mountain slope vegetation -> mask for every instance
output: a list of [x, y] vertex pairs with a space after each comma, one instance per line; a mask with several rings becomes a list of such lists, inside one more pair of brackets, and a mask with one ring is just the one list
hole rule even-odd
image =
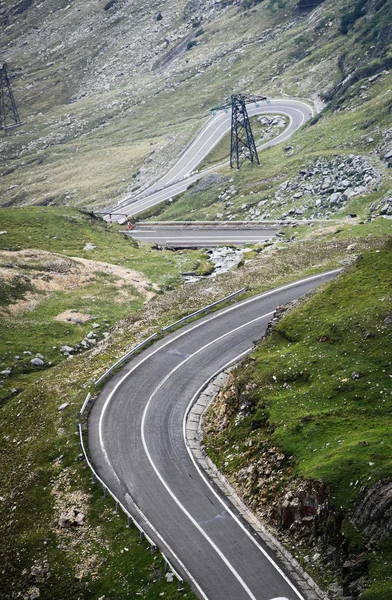
[[324, 573], [324, 583], [328, 584], [331, 566], [339, 574], [342, 587], [330, 586], [333, 597], [387, 600], [392, 592], [390, 494], [392, 473], [390, 428], [392, 395], [391, 377], [392, 307], [390, 269], [392, 246], [390, 239], [385, 247], [362, 255], [346, 272], [299, 306], [282, 311], [269, 335], [243, 364], [235, 369], [217, 402], [211, 409], [205, 424], [207, 449], [254, 510], [276, 527], [304, 565], [314, 573]]
[[[0, 6], [0, 62], [6, 62], [23, 126], [0, 133], [0, 306], [1, 344], [0, 435], [2, 484], [0, 494], [1, 570], [0, 600], [19, 598], [193, 598], [191, 591], [166, 582], [163, 562], [148, 549], [91, 482], [75, 434], [78, 412], [95, 378], [131, 347], [166, 324], [244, 286], [252, 294], [315, 272], [356, 263], [340, 279], [284, 319], [246, 367], [239, 367], [224, 432], [210, 428], [211, 453], [229, 476], [246, 486], [245, 497], [291, 546], [297, 544], [300, 559], [334, 599], [390, 600], [391, 540], [370, 529], [366, 518], [372, 498], [384, 498], [391, 480], [389, 425], [390, 415], [390, 244], [383, 247], [392, 225], [391, 0], [177, 0], [20, 0], [4, 0]], [[305, 98], [314, 108], [314, 118], [286, 144], [261, 153], [261, 168], [245, 165], [236, 173], [224, 167], [157, 211], [156, 219], [253, 219], [312, 220], [282, 229], [275, 244], [253, 248], [235, 271], [182, 289], [179, 272], [196, 268], [206, 260], [204, 253], [160, 251], [135, 245], [92, 214], [146, 187], [170, 167], [210, 114], [209, 109], [227, 101], [234, 91]], [[330, 512], [300, 536], [306, 520], [287, 533], [299, 493], [325, 500]], [[220, 162], [226, 153], [222, 144], [206, 159], [209, 164]], [[252, 123], [259, 137], [271, 134], [269, 123]], [[66, 516], [75, 509], [81, 524], [69, 526]], [[290, 493], [285, 521], [282, 506], [283, 488]], [[261, 469], [270, 470], [271, 481], [262, 480]], [[262, 462], [251, 476], [255, 457]], [[274, 501], [271, 515], [263, 502]], [[217, 455], [220, 447], [228, 465]], [[302, 400], [293, 404], [292, 393]]]

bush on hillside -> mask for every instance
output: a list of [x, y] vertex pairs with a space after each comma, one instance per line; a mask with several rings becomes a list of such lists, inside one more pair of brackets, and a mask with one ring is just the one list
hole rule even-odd
[[367, 0], [358, 0], [353, 10], [343, 15], [341, 21], [340, 30], [344, 35], [348, 33], [348, 31], [353, 24], [367, 12], [365, 5], [366, 5]]
[[296, 8], [299, 10], [307, 10], [315, 8], [315, 7], [324, 2], [324, 0], [299, 0]]

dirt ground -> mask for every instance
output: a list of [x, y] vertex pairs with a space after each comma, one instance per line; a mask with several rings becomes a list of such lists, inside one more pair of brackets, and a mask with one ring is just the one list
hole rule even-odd
[[[9, 283], [22, 276], [25, 281], [29, 280], [35, 290], [26, 292], [24, 299], [20, 299], [8, 306], [8, 310], [15, 315], [27, 310], [31, 310], [52, 293], [58, 291], [66, 291], [90, 285], [95, 281], [98, 273], [110, 274], [115, 279], [110, 283], [120, 290], [119, 301], [121, 301], [121, 287], [131, 285], [147, 300], [151, 299], [155, 294], [148, 279], [141, 273], [118, 265], [76, 257], [69, 257], [44, 251], [32, 250], [24, 250], [17, 252], [4, 251], [0, 252], [0, 285]], [[89, 319], [91, 315], [78, 315], [70, 310], [70, 314], [63, 313], [56, 318], [64, 320], [79, 318], [83, 321]]]

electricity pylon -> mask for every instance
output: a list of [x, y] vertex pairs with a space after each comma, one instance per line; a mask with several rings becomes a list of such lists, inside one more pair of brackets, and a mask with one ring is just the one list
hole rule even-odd
[[260, 164], [246, 106], [247, 103], [256, 103], [267, 99], [263, 96], [254, 96], [243, 94], [231, 95], [231, 104], [219, 106], [212, 109], [213, 114], [217, 110], [224, 110], [226, 113], [231, 105], [232, 110], [231, 123], [230, 165], [231, 169], [236, 163], [236, 168], [239, 169], [243, 161], [248, 159], [253, 163]]
[[19, 116], [13, 94], [11, 88], [7, 70], [7, 66], [5, 62], [0, 69], [0, 128], [5, 130], [22, 124]]

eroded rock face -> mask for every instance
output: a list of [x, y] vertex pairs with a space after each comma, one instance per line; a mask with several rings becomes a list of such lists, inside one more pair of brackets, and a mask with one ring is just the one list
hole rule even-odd
[[327, 486], [320, 481], [305, 480], [299, 484], [296, 488], [287, 492], [282, 503], [276, 507], [275, 514], [278, 516], [281, 526], [285, 528], [300, 528], [304, 525], [308, 528], [315, 528], [316, 520], [328, 515], [329, 509], [329, 491]]
[[352, 516], [353, 521], [363, 532], [371, 542], [385, 539], [392, 531], [392, 482], [382, 481], [378, 481], [368, 489], [364, 490], [359, 499]]

